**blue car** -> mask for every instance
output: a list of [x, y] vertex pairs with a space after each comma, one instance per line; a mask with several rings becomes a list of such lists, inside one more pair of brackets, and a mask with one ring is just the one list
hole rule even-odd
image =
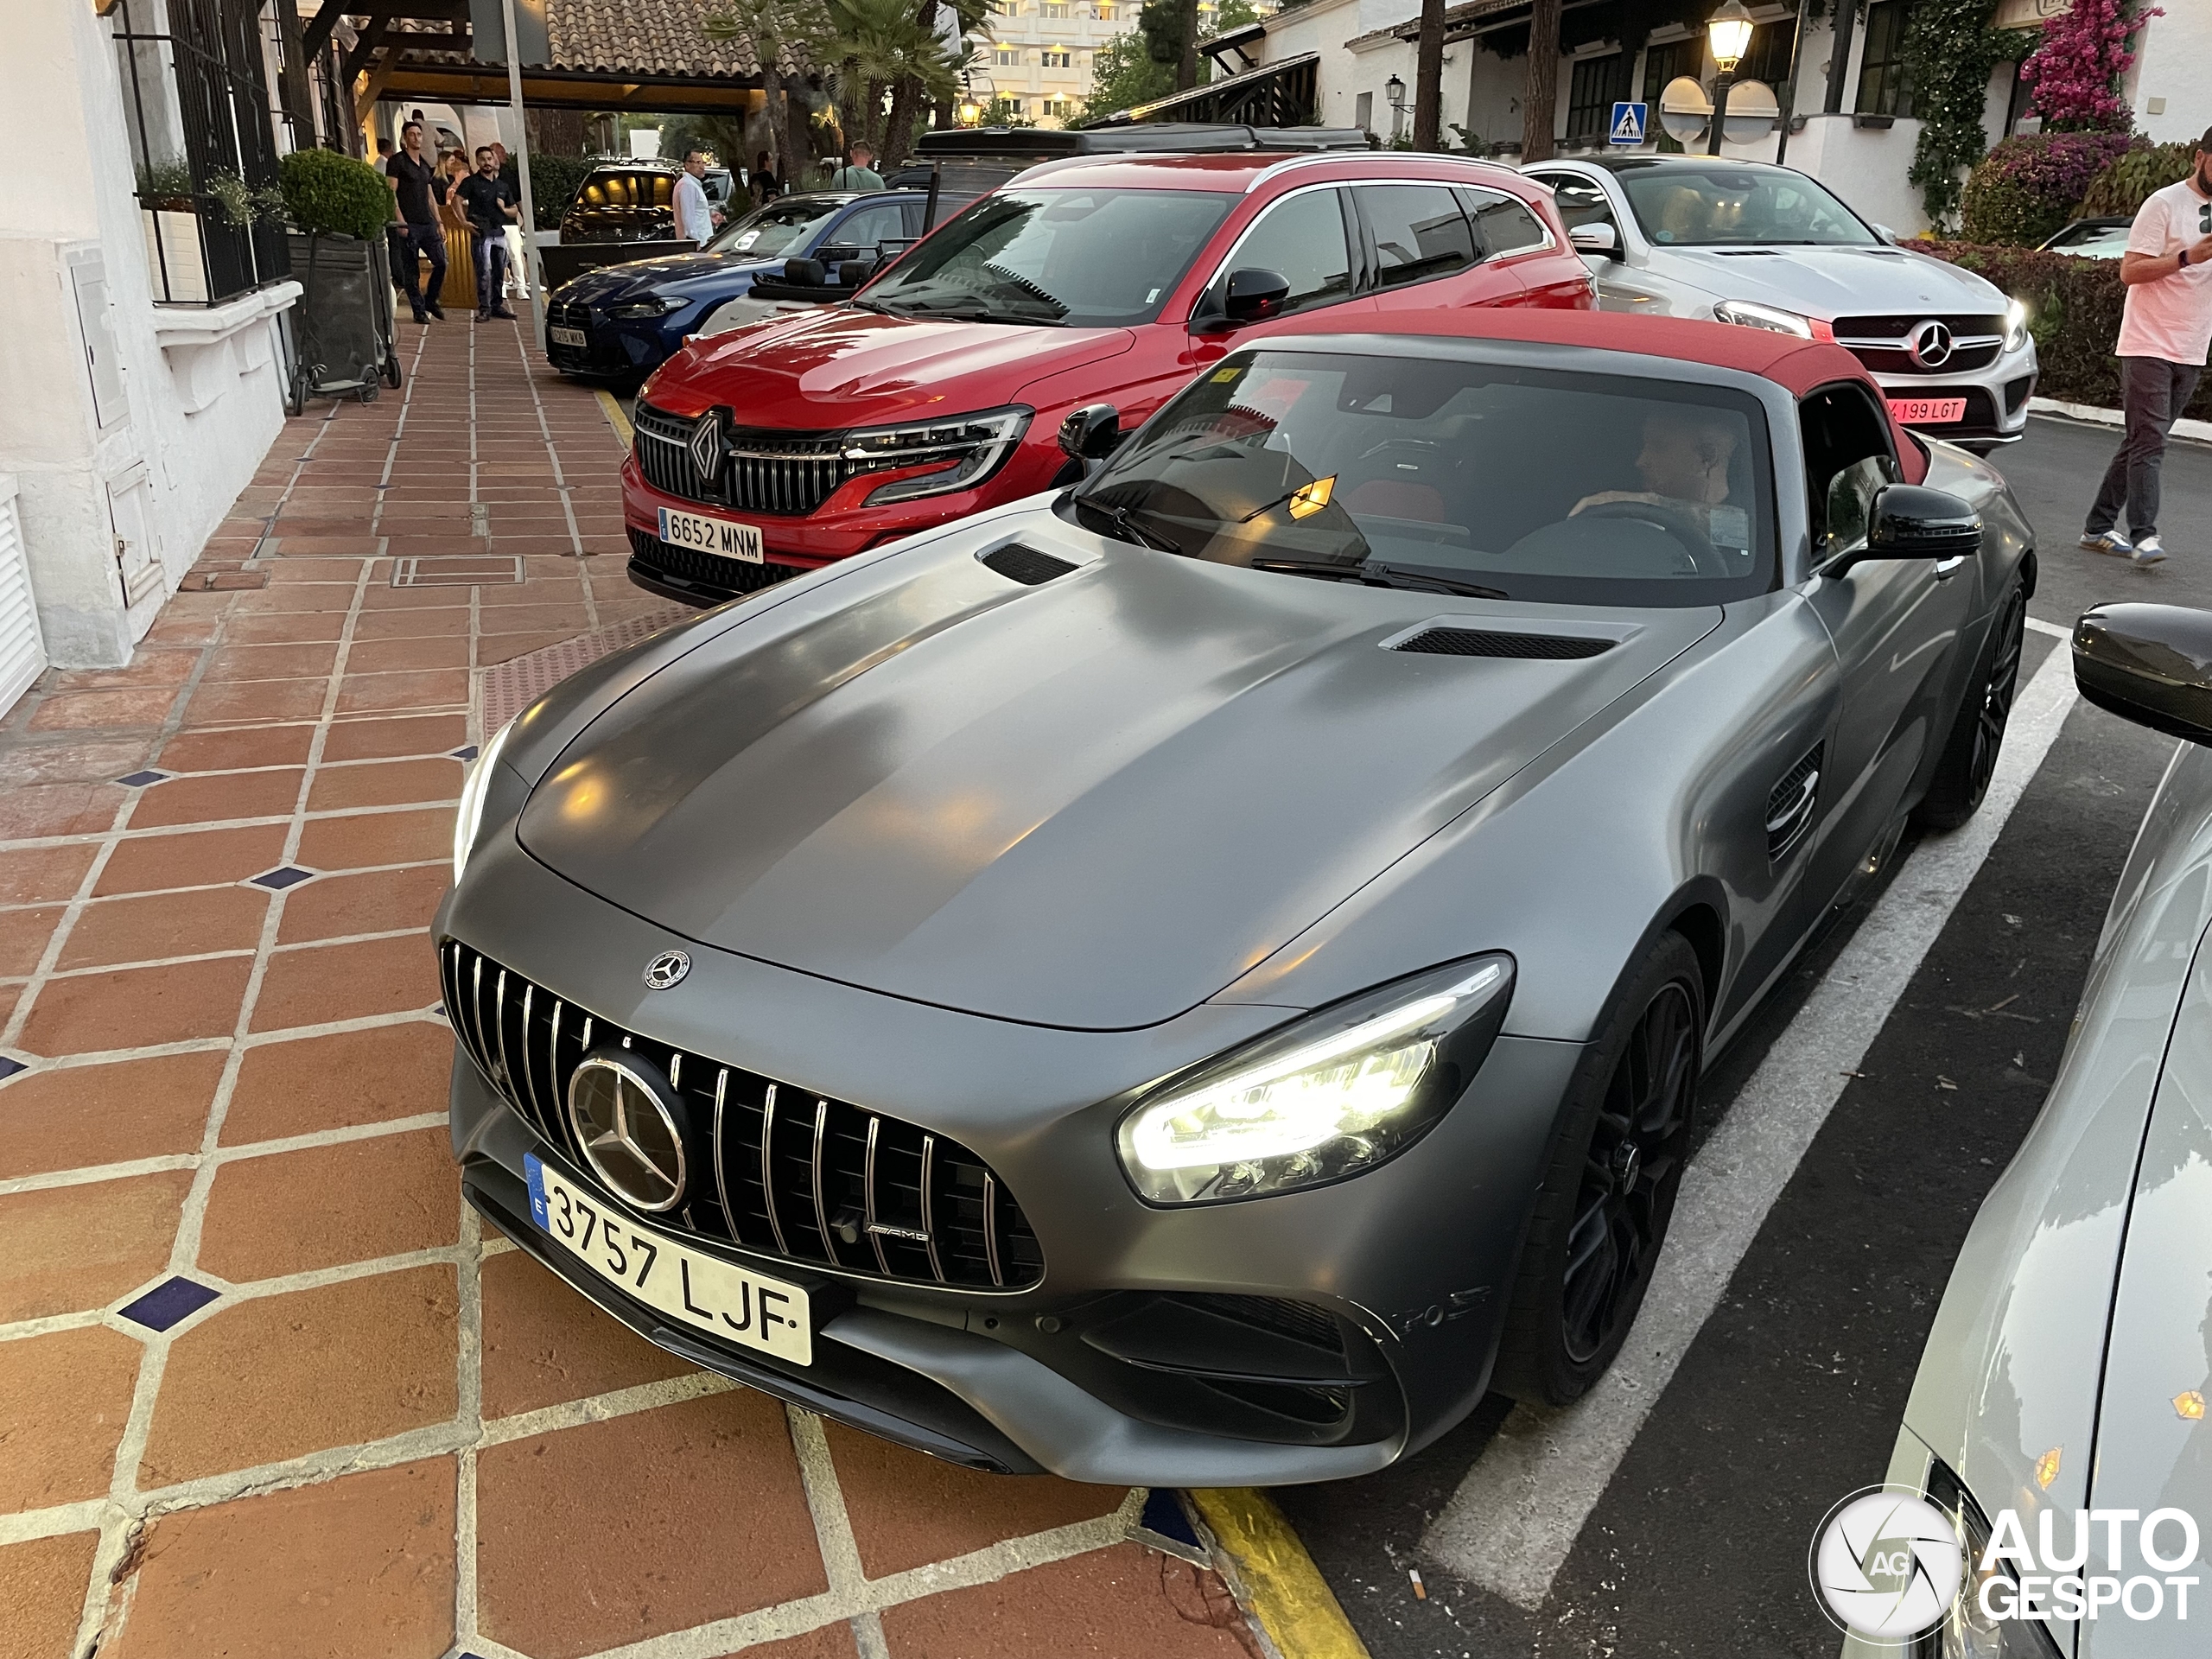
[[787, 258], [853, 259], [873, 255], [885, 241], [902, 245], [921, 235], [927, 197], [918, 191], [865, 194], [809, 193], [784, 197], [724, 226], [702, 251], [608, 266], [584, 272], [551, 293], [547, 303], [547, 359], [565, 374], [622, 381], [639, 380], [674, 353], [721, 304], [749, 293], [756, 276], [779, 274]]

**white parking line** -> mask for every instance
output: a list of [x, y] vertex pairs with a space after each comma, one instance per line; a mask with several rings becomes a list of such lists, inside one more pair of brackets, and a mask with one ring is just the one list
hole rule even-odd
[[[1840, 1095], [1991, 849], [2076, 700], [2068, 649], [2053, 648], [2019, 696], [1984, 805], [1961, 830], [1918, 845], [1743, 1089], [1684, 1175], [1668, 1241], [1642, 1310], [1618, 1361], [1581, 1402], [1555, 1414], [1517, 1406], [1424, 1535], [1424, 1548], [1464, 1578], [1532, 1611], [1541, 1606], [1583, 1525]], [[2036, 622], [2038, 633], [2067, 631]]]

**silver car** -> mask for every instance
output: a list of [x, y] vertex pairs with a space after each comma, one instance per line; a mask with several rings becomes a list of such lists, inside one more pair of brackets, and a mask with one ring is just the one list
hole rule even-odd
[[[2199, 1534], [2212, 1520], [2212, 1435], [2204, 1419], [2212, 1336], [2212, 957], [2202, 949], [2212, 909], [2212, 613], [2151, 605], [2108, 605], [2082, 617], [2073, 638], [2076, 680], [2088, 702], [2183, 741], [2154, 797], [2112, 902], [2061, 1071], [2037, 1122], [1971, 1227], [1930, 1333], [1887, 1473], [1889, 1484], [1925, 1492], [1952, 1516], [1968, 1549], [1964, 1591], [1944, 1624], [1911, 1652], [1995, 1659], [2137, 1659], [2205, 1653], [2212, 1643], [2212, 1595]], [[1989, 1541], [2010, 1516], [2032, 1559], [1980, 1566]], [[2025, 1585], [2056, 1618], [2004, 1618]], [[1847, 1639], [1847, 1659], [1898, 1652]], [[2185, 1616], [2177, 1616], [2177, 1579], [2189, 1579]], [[2091, 1547], [2075, 1562], [2077, 1524]]]
[[1853, 352], [1882, 386], [1900, 423], [1982, 452], [2021, 437], [2038, 367], [2025, 309], [1985, 279], [1947, 262], [1894, 245], [1885, 228], [1868, 224], [1817, 181], [1789, 168], [1718, 158], [1635, 155], [1532, 164], [1525, 175], [1553, 188], [1564, 223], [1597, 279], [1602, 308], [1622, 312], [1718, 320], [1837, 342]]

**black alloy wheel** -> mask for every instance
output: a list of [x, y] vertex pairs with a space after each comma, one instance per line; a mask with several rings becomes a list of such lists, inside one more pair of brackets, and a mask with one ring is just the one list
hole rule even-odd
[[2024, 640], [2026, 597], [2022, 582], [2016, 580], [1998, 606], [1974, 677], [1961, 699], [1950, 734], [1915, 817], [1926, 828], [1944, 832], [1960, 827], [1979, 809], [1992, 779], [2017, 693]]
[[1490, 1386], [1533, 1406], [1571, 1404], [1599, 1380], [1626, 1340], [1660, 1257], [1688, 1156], [1701, 1069], [1707, 990], [1700, 959], [1682, 935], [1669, 931], [1624, 975], [1558, 1108]]
[[1697, 1067], [1698, 1036], [1691, 999], [1682, 984], [1669, 982], [1645, 1008], [1613, 1073], [1584, 1160], [1583, 1176], [1569, 1232], [1562, 1300], [1562, 1331], [1567, 1357], [1580, 1366], [1617, 1350], [1645, 1289], [1663, 1240], [1686, 1155]]

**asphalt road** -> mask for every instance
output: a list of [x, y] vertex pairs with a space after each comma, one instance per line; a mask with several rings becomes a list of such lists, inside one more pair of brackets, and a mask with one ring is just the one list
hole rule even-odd
[[[1507, 1656], [1686, 1656], [1692, 1659], [1835, 1655], [1840, 1642], [1807, 1587], [1805, 1556], [1814, 1528], [1834, 1501], [1883, 1475], [1918, 1357], [1956, 1251], [1982, 1198], [2031, 1124], [2057, 1064], [2113, 884], [2171, 742], [2075, 703], [1977, 873], [1955, 895], [1947, 919], [1763, 1222], [1738, 1268], [1595, 1503], [1541, 1604], [1531, 1610], [1459, 1576], [1423, 1544], [1431, 1524], [1492, 1445], [1510, 1403], [1492, 1396], [1460, 1428], [1419, 1456], [1364, 1481], [1275, 1492], [1376, 1659], [1507, 1659]], [[2096, 601], [2139, 598], [2212, 607], [2212, 448], [2178, 445], [2168, 457], [2162, 531], [2173, 556], [2148, 569], [2078, 550], [2081, 521], [2118, 434], [2037, 418], [2028, 438], [1999, 457], [2037, 531], [2042, 577], [2031, 614], [2062, 627]], [[1836, 923], [1707, 1077], [1700, 1133], [1709, 1136], [1883, 896], [1877, 891]], [[2024, 674], [2063, 642], [2031, 633]], [[1427, 1599], [1417, 1599], [1408, 1571], [1421, 1572]]]

